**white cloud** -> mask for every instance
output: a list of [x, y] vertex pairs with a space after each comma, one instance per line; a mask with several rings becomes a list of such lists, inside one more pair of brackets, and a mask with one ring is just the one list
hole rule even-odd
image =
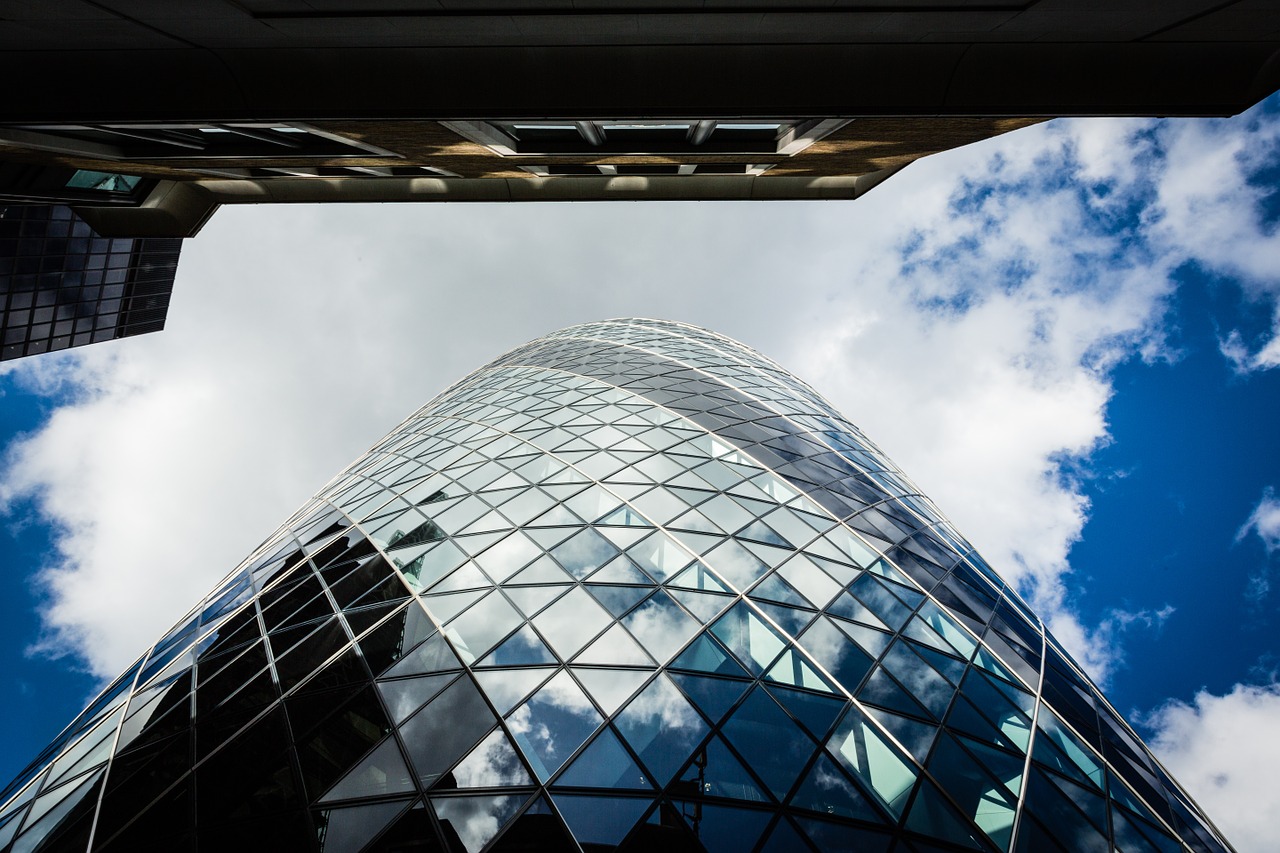
[[[1251, 534], [1255, 534], [1263, 545], [1269, 558], [1280, 548], [1280, 499], [1276, 498], [1274, 489], [1268, 487], [1246, 521], [1237, 532], [1236, 543], [1241, 542]], [[1255, 605], [1262, 602], [1270, 593], [1274, 571], [1269, 561], [1257, 567], [1249, 574], [1245, 591], [1245, 600]]]
[[1275, 815], [1280, 812], [1280, 787], [1274, 784], [1274, 769], [1280, 762], [1280, 732], [1275, 723], [1280, 717], [1280, 683], [1260, 685], [1237, 684], [1222, 697], [1200, 690], [1191, 702], [1171, 701], [1148, 715], [1143, 722], [1155, 732], [1149, 742], [1157, 756], [1241, 853], [1275, 849]]

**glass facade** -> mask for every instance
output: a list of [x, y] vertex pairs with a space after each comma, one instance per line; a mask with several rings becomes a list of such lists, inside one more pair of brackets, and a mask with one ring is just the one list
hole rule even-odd
[[[163, 330], [181, 248], [181, 238], [105, 238], [98, 234], [69, 207], [61, 205], [27, 205], [0, 208], [0, 323], [3, 327], [0, 361]], [[79, 172], [77, 176], [87, 182], [110, 183], [126, 176]]]
[[1227, 844], [1022, 601], [880, 450], [815, 392], [751, 349], [704, 330], [664, 321], [620, 320], [569, 328], [515, 349], [444, 391], [335, 478], [88, 707], [0, 796], [0, 851], [584, 851], [1099, 851], [1227, 851]]

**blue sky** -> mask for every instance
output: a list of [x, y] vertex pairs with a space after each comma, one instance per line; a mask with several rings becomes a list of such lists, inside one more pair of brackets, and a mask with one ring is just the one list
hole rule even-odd
[[614, 316], [660, 316], [708, 326], [759, 348], [817, 387], [890, 454], [1007, 578], [1013, 580], [1241, 850], [1265, 849], [1267, 810], [1280, 808], [1263, 768], [1280, 760], [1280, 447], [1275, 438], [1280, 417], [1280, 96], [1236, 118], [1205, 120], [1080, 120], [1051, 122], [918, 162], [858, 202], [224, 208], [185, 249], [166, 332], [9, 366], [0, 374], [4, 564], [0, 572], [0, 685], [9, 736], [0, 743], [0, 776], [12, 776], [72, 717], [101, 678], [112, 677], [336, 471], [436, 391], [508, 348], [564, 325]]

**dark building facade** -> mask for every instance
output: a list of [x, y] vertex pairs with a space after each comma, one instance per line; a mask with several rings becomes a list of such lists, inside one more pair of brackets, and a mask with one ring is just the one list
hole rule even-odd
[[[101, 233], [116, 236], [191, 236], [220, 204], [345, 201], [854, 198], [919, 157], [1059, 115], [1233, 115], [1280, 88], [1280, 28], [1274, 3], [1251, 0], [1114, 0], [1102, 5], [1060, 0], [865, 2], [861, 0], [627, 3], [554, 0], [388, 0], [384, 3], [319, 0], [61, 0], [6, 6], [0, 21], [0, 69], [13, 81], [0, 110], [0, 194], [62, 191], [57, 176], [76, 168], [155, 182], [131, 204], [94, 205], [86, 217]], [[16, 176], [23, 168], [57, 174]]]
[[[182, 242], [181, 238], [107, 238], [100, 235], [66, 205], [27, 205], [0, 207], [0, 325], [3, 329], [0, 361], [162, 330], [164, 325]], [[86, 183], [110, 181], [109, 176], [81, 176]]]
[[675, 323], [622, 319], [566, 329], [515, 349], [445, 390], [329, 483], [95, 700], [0, 796], [0, 851], [272, 850], [379, 853], [557, 851], [773, 851], [1207, 853], [1231, 848], [1032, 612], [900, 470], [814, 391], [756, 352], [710, 332]]

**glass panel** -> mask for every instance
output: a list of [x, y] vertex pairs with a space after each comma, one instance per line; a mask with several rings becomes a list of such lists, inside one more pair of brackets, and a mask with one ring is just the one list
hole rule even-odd
[[320, 813], [317, 830], [322, 853], [339, 853], [362, 849], [365, 844], [385, 828], [406, 807], [406, 802], [399, 801], [349, 808], [328, 810]]
[[384, 702], [393, 722], [398, 725], [410, 716], [427, 701], [438, 693], [454, 676], [450, 674], [438, 674], [414, 678], [379, 682], [378, 686]]
[[674, 794], [693, 797], [706, 796], [725, 797], [756, 802], [769, 802], [768, 796], [719, 736], [715, 736], [699, 749], [672, 788]]
[[727, 540], [706, 554], [702, 559], [720, 575], [739, 590], [749, 587], [769, 570], [769, 566], [753, 553], [735, 541]]
[[610, 616], [584, 589], [576, 588], [557, 601], [532, 620], [533, 624], [562, 659], [569, 659], [613, 620]]
[[479, 745], [436, 785], [437, 790], [454, 789], [530, 786], [533, 782], [513, 746], [500, 728], [490, 733]]
[[486, 652], [500, 639], [505, 636], [523, 622], [524, 618], [507, 600], [500, 592], [494, 591], [466, 611], [447, 626], [446, 631], [454, 642], [455, 648], [465, 663], [471, 663]]
[[718, 620], [710, 631], [756, 675], [762, 673], [781, 652], [786, 644], [780, 635], [745, 604], [739, 603]]
[[794, 807], [876, 823], [883, 821], [879, 812], [867, 799], [859, 787], [846, 777], [829, 757], [820, 753], [813, 766], [809, 769], [790, 804]]
[[643, 569], [655, 578], [661, 581], [673, 575], [692, 561], [693, 557], [669, 537], [662, 533], [657, 533], [628, 549], [627, 554]]
[[584, 692], [565, 671], [561, 671], [524, 704], [518, 707], [508, 718], [508, 723], [517, 743], [529, 760], [540, 780], [544, 782], [575, 752], [600, 723], [601, 718]]
[[570, 670], [607, 716], [611, 716], [625, 701], [631, 697], [648, 678], [652, 674], [651, 670], [601, 669], [581, 667], [575, 667]]
[[649, 790], [652, 784], [627, 752], [611, 729], [606, 727], [565, 771], [556, 781], [556, 786]]
[[536, 688], [549, 678], [555, 670], [549, 667], [497, 670], [484, 670], [475, 672], [474, 676], [488, 699], [495, 707], [500, 715], [504, 715]]
[[414, 791], [414, 786], [410, 774], [394, 738], [386, 738], [381, 744], [330, 788], [320, 801], [325, 802]]
[[508, 536], [476, 557], [475, 561], [488, 575], [501, 583], [542, 553], [541, 549], [522, 533], [517, 532]]
[[659, 675], [640, 695], [636, 697], [616, 719], [619, 731], [649, 769], [656, 784], [663, 786], [692, 753], [695, 746], [707, 733], [707, 726], [691, 705], [665, 675]]
[[585, 849], [607, 851], [612, 850], [622, 841], [652, 802], [651, 798], [614, 798], [566, 795], [561, 792], [551, 796], [578, 843]]
[[865, 786], [869, 788], [894, 815], [900, 817], [916, 777], [916, 772], [908, 761], [901, 757], [883, 736], [856, 710], [851, 710], [827, 744], [828, 748], [848, 771], [853, 773]]
[[420, 782], [428, 787], [436, 783], [455, 761], [472, 748], [480, 738], [492, 728], [496, 721], [481, 695], [469, 678], [463, 677], [456, 681], [401, 727], [401, 732]]
[[528, 794], [499, 796], [432, 798], [431, 803], [439, 818], [447, 838], [454, 833], [466, 853], [477, 853], [494, 838], [519, 810]]
[[682, 610], [670, 595], [660, 590], [623, 619], [623, 624], [657, 662], [664, 662], [688, 641], [700, 627], [699, 623]]
[[724, 725], [723, 733], [751, 767], [764, 781], [775, 797], [783, 799], [817, 747], [767, 694], [761, 687], [757, 686]]
[[503, 586], [507, 595], [526, 616], [532, 616], [552, 600], [567, 590], [568, 585], [557, 585], [553, 586]]

